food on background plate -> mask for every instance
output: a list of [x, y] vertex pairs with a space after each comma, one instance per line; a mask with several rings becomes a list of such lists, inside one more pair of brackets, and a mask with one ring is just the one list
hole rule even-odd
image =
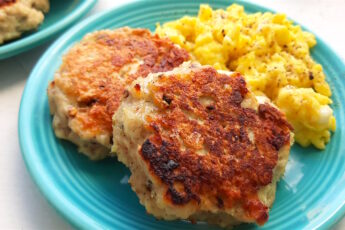
[[213, 65], [216, 69], [237, 71], [243, 74], [248, 84], [249, 89], [257, 95], [263, 95], [269, 97], [280, 109], [286, 113], [288, 120], [294, 128], [296, 142], [306, 147], [311, 144], [320, 149], [325, 148], [325, 144], [330, 141], [331, 131], [335, 131], [336, 121], [332, 110], [329, 105], [332, 104], [330, 87], [326, 81], [321, 65], [315, 62], [310, 55], [309, 49], [316, 45], [315, 37], [310, 33], [302, 30], [300, 26], [295, 25], [282, 14], [262, 13], [246, 14], [242, 6], [234, 4], [225, 9], [213, 10], [207, 5], [201, 5], [199, 13], [197, 17], [186, 16], [180, 19], [157, 26], [156, 33], [163, 37], [168, 37], [174, 42], [189, 51], [193, 59], [203, 64]]
[[138, 77], [144, 77], [150, 73], [170, 70], [189, 59], [188, 53], [175, 45], [167, 39], [161, 39], [156, 35], [152, 35], [147, 29], [131, 29], [127, 27], [115, 30], [106, 30], [94, 32], [87, 35], [77, 44], [72, 47], [63, 58], [62, 64], [48, 88], [48, 93], [51, 112], [53, 116], [53, 126], [56, 136], [73, 142], [79, 147], [79, 151], [87, 155], [92, 160], [102, 159], [109, 154], [112, 143], [112, 116], [120, 104], [125, 87]]
[[180, 219], [188, 219], [192, 221], [204, 221], [225, 227], [242, 222], [264, 224], [268, 219], [268, 212], [275, 198], [276, 183], [283, 174], [288, 159], [292, 137], [291, 128], [283, 114], [278, 109], [266, 102], [260, 103], [247, 88], [244, 78], [238, 73], [219, 71], [210, 66], [202, 66], [197, 63], [186, 62], [173, 70], [162, 73], [149, 74], [146, 78], [138, 78], [128, 87], [121, 104], [113, 117], [114, 144], [112, 150], [117, 153], [118, 159], [130, 168], [132, 173], [129, 182], [148, 212], [158, 218], [167, 220]]
[[16, 38], [20, 37], [22, 33], [35, 29], [43, 22], [44, 18], [44, 13], [47, 13], [49, 10], [49, 0], [0, 0], [0, 45], [5, 42]]

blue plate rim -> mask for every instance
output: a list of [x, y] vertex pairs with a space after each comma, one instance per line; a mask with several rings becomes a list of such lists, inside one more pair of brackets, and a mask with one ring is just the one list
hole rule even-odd
[[[31, 154], [25, 132], [29, 129], [29, 123], [25, 121], [25, 116], [24, 112], [29, 104], [24, 103], [25, 98], [30, 95], [30, 91], [28, 90], [33, 82], [33, 77], [41, 72], [41, 66], [46, 58], [63, 43], [71, 37], [77, 31], [83, 28], [90, 23], [102, 18], [116, 10], [123, 10], [133, 5], [139, 4], [143, 2], [160, 2], [160, 0], [133, 0], [133, 1], [95, 14], [79, 22], [58, 38], [45, 52], [39, 60], [32, 71], [25, 86], [21, 99], [18, 120], [18, 134], [20, 147], [23, 159], [30, 175], [47, 201], [51, 204], [58, 213], [61, 216], [69, 222], [72, 226], [83, 229], [91, 228], [90, 226], [101, 228], [101, 226], [88, 218], [81, 211], [70, 205], [68, 203], [62, 196], [58, 198], [54, 196], [58, 190], [46, 185], [53, 183], [44, 175], [40, 174], [39, 167], [34, 167], [33, 163], [34, 159]], [[343, 204], [327, 219], [318, 226], [317, 228], [328, 229], [340, 221], [345, 215], [345, 201]], [[254, 3], [249, 0], [229, 0], [229, 5], [234, 3], [245, 4], [252, 7], [256, 7], [261, 12], [272, 12], [276, 13], [276, 11], [264, 6]], [[345, 71], [344, 59], [319, 36], [313, 33], [317, 40], [317, 44], [323, 46], [334, 54]], [[309, 31], [309, 29], [298, 22], [298, 21], [288, 18], [296, 24], [301, 26], [304, 30]], [[209, 3], [208, 1], [202, 0], [202, 2]], [[67, 207], [71, 208], [66, 211]]]
[[76, 7], [71, 14], [60, 20], [55, 24], [41, 31], [38, 31], [27, 37], [17, 39], [17, 40], [6, 43], [0, 46], [0, 60], [11, 57], [20, 53], [24, 52], [37, 46], [38, 46], [66, 28], [74, 22], [78, 21], [79, 19], [92, 9], [92, 7], [96, 4], [97, 0], [83, 0], [80, 6]]

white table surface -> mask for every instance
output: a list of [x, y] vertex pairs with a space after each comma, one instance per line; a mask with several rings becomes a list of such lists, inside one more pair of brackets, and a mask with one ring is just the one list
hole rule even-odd
[[[62, 218], [57, 213], [47, 202], [38, 190], [27, 171], [21, 156], [18, 140], [17, 127], [17, 122], [20, 99], [28, 76], [34, 65], [50, 43], [6, 60], [0, 60], [0, 163], [0, 229], [71, 229], [72, 227]], [[345, 0], [253, 0], [253, 2], [266, 6], [280, 12], [286, 13], [289, 17], [294, 19], [307, 27], [326, 41], [345, 61]], [[88, 16], [109, 8], [115, 7], [130, 1], [123, 0], [119, 1], [109, 0], [99, 0], [97, 4]], [[344, 219], [333, 228], [337, 230], [345, 229], [345, 219]]]

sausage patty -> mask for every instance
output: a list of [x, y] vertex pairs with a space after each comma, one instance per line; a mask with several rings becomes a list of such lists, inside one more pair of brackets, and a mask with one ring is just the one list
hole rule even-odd
[[79, 151], [87, 155], [92, 159], [101, 159], [108, 155], [112, 142], [112, 116], [119, 106], [125, 87], [138, 77], [144, 77], [151, 73], [170, 70], [189, 59], [189, 54], [166, 39], [162, 39], [145, 29], [131, 29], [126, 27], [118, 29], [98, 31], [87, 35], [64, 55], [62, 64], [48, 88], [48, 93], [51, 111], [54, 117], [53, 126], [57, 136], [71, 141], [78, 145]]
[[283, 174], [288, 159], [291, 141], [291, 127], [282, 113], [267, 102], [261, 103], [247, 89], [245, 80], [240, 74], [219, 72], [212, 67], [188, 62], [169, 72], [152, 74], [145, 78], [138, 79], [131, 84], [121, 105], [113, 117], [114, 140], [113, 151], [117, 153], [118, 159], [129, 167], [132, 173], [130, 180], [131, 186], [148, 212], [159, 218], [170, 220], [175, 219], [189, 219], [193, 221], [205, 221], [223, 226], [227, 226], [243, 222], [252, 222], [262, 225], [268, 220], [268, 213], [275, 196], [276, 183]]

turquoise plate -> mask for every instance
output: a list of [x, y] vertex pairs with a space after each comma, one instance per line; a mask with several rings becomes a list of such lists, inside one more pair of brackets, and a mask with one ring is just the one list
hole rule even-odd
[[15, 40], [7, 42], [0, 46], [0, 60], [20, 53], [26, 51], [39, 45], [50, 39], [55, 35], [74, 23], [78, 20], [84, 15], [93, 7], [97, 0], [50, 0], [50, 11], [46, 14], [43, 23], [39, 26], [37, 30], [23, 34], [24, 35]]
[[[86, 33], [106, 28], [115, 28], [124, 26], [137, 27], [144, 27], [154, 30], [156, 23], [176, 19], [184, 15], [196, 15], [201, 1], [153, 0], [155, 1], [137, 2], [93, 16], [75, 26], [66, 33], [51, 46], [42, 57], [32, 72], [23, 94], [19, 117], [19, 136], [22, 152], [28, 169], [41, 191], [51, 204], [69, 221], [76, 227], [86, 229], [207, 229], [211, 227], [203, 223], [194, 225], [183, 221], [158, 221], [146, 213], [128, 184], [129, 170], [115, 159], [109, 159], [95, 163], [78, 153], [76, 147], [68, 142], [57, 139], [53, 132], [46, 91], [48, 83], [61, 63], [61, 57], [75, 43], [81, 40]], [[345, 67], [339, 58], [325, 43], [318, 39], [318, 45], [312, 50], [312, 54], [316, 61], [322, 64], [333, 92], [333, 107], [337, 122], [337, 129], [325, 151], [319, 151], [313, 148], [301, 148], [296, 144], [292, 149], [285, 175], [278, 185], [275, 203], [271, 211], [269, 220], [261, 229], [305, 229], [328, 228], [341, 219], [345, 211], [345, 136], [343, 131], [345, 114], [345, 83], [344, 79]], [[268, 9], [250, 3], [242, 2], [247, 12], [268, 11]], [[232, 1], [224, 0], [209, 1], [214, 8], [223, 8], [229, 5]], [[239, 229], [254, 229], [259, 227], [255, 225], [242, 224]]]

